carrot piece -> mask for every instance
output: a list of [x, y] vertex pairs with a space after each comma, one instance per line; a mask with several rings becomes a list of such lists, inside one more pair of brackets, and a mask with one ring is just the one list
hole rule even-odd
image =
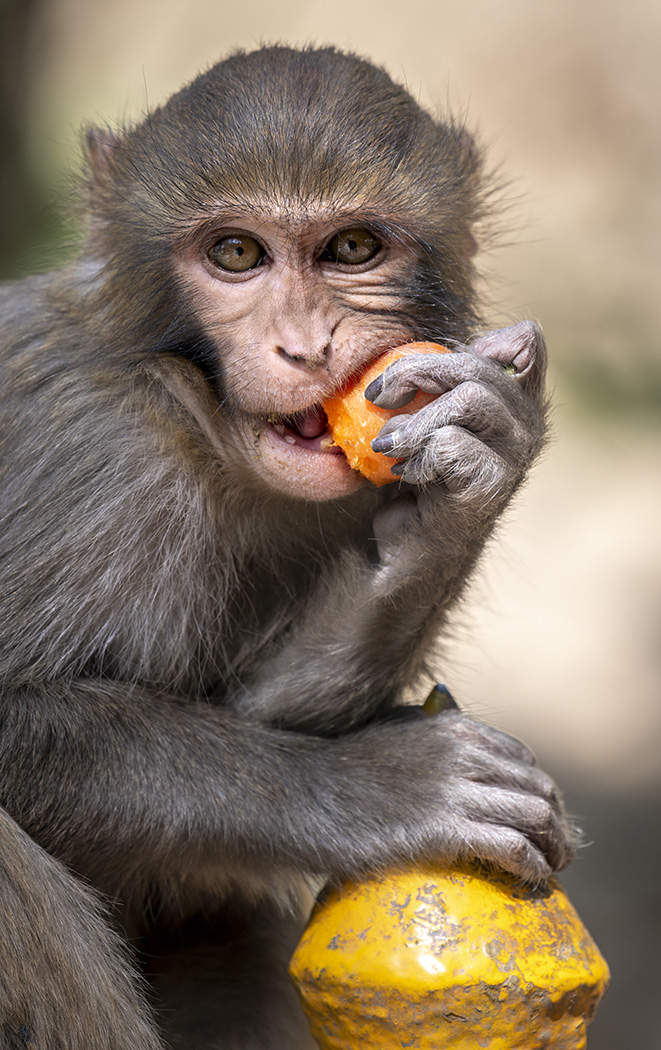
[[432, 342], [414, 342], [391, 349], [370, 364], [364, 372], [359, 375], [355, 381], [323, 404], [334, 444], [342, 449], [351, 467], [358, 470], [377, 487], [396, 481], [390, 470], [393, 464], [402, 460], [372, 451], [370, 443], [378, 434], [387, 419], [395, 415], [413, 413], [433, 400], [436, 396], [419, 391], [409, 404], [400, 409], [385, 409], [377, 407], [365, 399], [364, 392], [368, 385], [384, 371], [389, 365], [403, 356], [422, 353], [448, 353], [447, 348]]

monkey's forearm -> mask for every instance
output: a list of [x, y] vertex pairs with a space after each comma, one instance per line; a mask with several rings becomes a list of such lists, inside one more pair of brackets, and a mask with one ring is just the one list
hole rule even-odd
[[[363, 812], [373, 793], [382, 811], [392, 807], [381, 775], [367, 775], [352, 763], [351, 781], [344, 781], [345, 755], [340, 743], [264, 727], [210, 705], [180, 702], [118, 683], [82, 681], [68, 685], [56, 684], [5, 695], [0, 763], [0, 803], [40, 845], [109, 894], [118, 894], [127, 886], [138, 892], [163, 873], [186, 880], [201, 866], [240, 868], [243, 862], [260, 871], [264, 856], [281, 868], [330, 872], [349, 871], [387, 852], [376, 840], [369, 846], [369, 822], [359, 831]], [[30, 711], [31, 727], [25, 726], [25, 707]]]
[[424, 657], [434, 634], [441, 629], [460, 588], [462, 573], [459, 567], [445, 578], [440, 572], [423, 580], [403, 571], [399, 577], [367, 564], [357, 555], [345, 558], [343, 574], [337, 573], [330, 585], [315, 594], [285, 640], [259, 668], [243, 687], [228, 697], [230, 704], [242, 713], [281, 727], [331, 735], [361, 724], [393, 705], [406, 685], [410, 685], [423, 668]]
[[117, 683], [81, 681], [67, 686], [36, 687], [5, 700], [0, 768], [0, 801], [10, 815], [43, 847], [111, 895], [144, 893], [163, 878], [178, 885], [195, 884], [201, 870], [222, 879], [224, 872], [285, 870], [314, 871], [344, 877], [381, 868], [412, 856], [449, 860], [475, 853], [534, 880], [567, 862], [570, 848], [562, 808], [551, 781], [532, 765], [530, 753], [517, 741], [456, 715], [376, 725], [331, 741], [265, 727], [209, 705], [182, 703]]

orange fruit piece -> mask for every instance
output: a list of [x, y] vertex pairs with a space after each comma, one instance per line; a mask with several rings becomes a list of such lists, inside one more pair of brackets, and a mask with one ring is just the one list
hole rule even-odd
[[414, 342], [391, 349], [370, 364], [357, 378], [354, 382], [323, 403], [333, 443], [342, 449], [351, 467], [358, 470], [376, 486], [382, 486], [396, 480], [391, 471], [391, 467], [402, 460], [372, 451], [371, 442], [378, 434], [387, 419], [400, 414], [412, 414], [435, 399], [435, 395], [419, 391], [410, 403], [399, 409], [386, 409], [377, 407], [364, 398], [364, 392], [368, 385], [381, 374], [393, 362], [404, 356], [423, 353], [448, 353], [448, 349], [439, 344], [428, 342]]

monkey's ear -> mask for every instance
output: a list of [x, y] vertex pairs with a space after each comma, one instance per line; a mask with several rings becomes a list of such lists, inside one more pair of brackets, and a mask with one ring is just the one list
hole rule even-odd
[[113, 158], [116, 152], [121, 146], [121, 138], [109, 129], [90, 125], [85, 132], [84, 148], [91, 174], [94, 180], [100, 181], [109, 174], [112, 167]]

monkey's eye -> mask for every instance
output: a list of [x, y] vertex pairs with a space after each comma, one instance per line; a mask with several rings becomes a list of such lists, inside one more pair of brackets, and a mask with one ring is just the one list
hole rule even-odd
[[353, 228], [339, 232], [328, 244], [321, 255], [321, 260], [352, 265], [359, 265], [371, 260], [381, 248], [381, 243], [369, 230], [360, 228]]
[[265, 255], [264, 249], [256, 240], [245, 234], [237, 234], [224, 237], [213, 246], [209, 253], [209, 258], [213, 264], [224, 270], [235, 273], [243, 272], [255, 268], [261, 264]]

